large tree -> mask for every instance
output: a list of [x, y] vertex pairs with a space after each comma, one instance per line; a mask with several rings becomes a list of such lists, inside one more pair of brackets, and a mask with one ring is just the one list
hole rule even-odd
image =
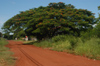
[[71, 4], [65, 5], [65, 3], [60, 2], [58, 3], [50, 3], [47, 7], [43, 7], [41, 6], [37, 8], [32, 9], [25, 11], [21, 11], [20, 14], [18, 14], [13, 17], [7, 21], [5, 23], [3, 27], [3, 28], [5, 31], [5, 33], [10, 32], [14, 33], [14, 36], [26, 36], [24, 35], [32, 36], [30, 35], [35, 36], [40, 39], [48, 37], [51, 37], [58, 34], [65, 34], [80, 35], [81, 30], [82, 31], [86, 31], [88, 29], [92, 29], [92, 25], [94, 22], [95, 16], [94, 18], [94, 13], [92, 13], [92, 12], [85, 9], [77, 9], [72, 5]]

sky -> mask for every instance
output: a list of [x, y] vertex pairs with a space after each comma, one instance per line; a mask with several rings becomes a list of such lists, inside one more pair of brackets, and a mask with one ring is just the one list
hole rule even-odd
[[96, 19], [98, 17], [98, 13], [100, 13], [100, 11], [98, 11], [98, 6], [100, 6], [100, 0], [0, 0], [0, 30], [1, 32], [1, 28], [6, 21], [14, 16], [14, 15], [19, 14], [20, 11], [24, 11], [28, 10], [32, 8], [38, 8], [40, 6], [45, 6], [43, 7], [48, 6], [49, 3], [54, 2], [58, 3], [59, 2], [64, 2], [66, 4], [70, 4], [75, 6], [75, 8], [80, 9], [86, 9], [92, 12], [92, 13], [96, 13], [95, 14]]

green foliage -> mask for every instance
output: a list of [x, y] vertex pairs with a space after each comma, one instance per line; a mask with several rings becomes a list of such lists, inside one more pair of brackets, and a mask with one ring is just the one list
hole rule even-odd
[[62, 42], [64, 41], [61, 41], [54, 43], [53, 47], [52, 45], [52, 50], [61, 51], [65, 51], [70, 52], [68, 51], [72, 49], [72, 47], [70, 41], [66, 40], [67, 41]]
[[72, 51], [77, 44], [79, 38], [74, 36], [68, 36], [67, 40], [69, 41], [72, 47], [72, 49], [71, 47]]
[[13, 35], [9, 35], [9, 32], [8, 34], [6, 33], [2, 35], [4, 36], [3, 37], [9, 40], [13, 39]]
[[7, 45], [8, 43], [5, 39], [1, 38], [0, 43], [0, 65], [3, 66], [14, 66], [14, 62], [16, 61], [12, 60], [15, 58], [11, 57], [13, 53], [9, 51], [9, 48], [5, 47], [6, 43]]
[[[60, 51], [67, 50], [71, 50], [72, 48], [70, 41], [66, 40], [63, 40], [55, 41], [51, 39], [47, 39], [49, 40], [44, 40], [40, 42], [33, 43], [34, 45], [39, 47], [48, 48], [52, 50]], [[58, 37], [58, 36], [57, 35], [57, 37]]]
[[[96, 20], [96, 25], [93, 30], [94, 31], [92, 31], [95, 36], [100, 38], [100, 34], [99, 36], [100, 32], [100, 13], [99, 16]], [[100, 6], [98, 6], [98, 10], [100, 10]]]
[[65, 41], [65, 43], [67, 39], [68, 41], [69, 42], [71, 47], [74, 48], [77, 43], [78, 39], [74, 36], [70, 35], [56, 35], [58, 36], [54, 36], [52, 39], [52, 42], [57, 42], [61, 41], [61, 42]]
[[96, 34], [95, 36], [93, 30], [89, 30], [86, 32], [81, 32], [80, 38], [81, 38], [83, 42], [84, 42], [91, 39], [92, 37], [96, 37]]
[[93, 33], [95, 36], [100, 38], [100, 22], [98, 23], [97, 24], [94, 28], [93, 31]]
[[35, 46], [36, 44], [36, 46], [45, 48], [48, 47], [52, 47], [52, 42], [49, 40], [45, 40], [43, 41], [34, 43]]
[[52, 39], [52, 42], [64, 41], [65, 41], [67, 37], [64, 35], [56, 35], [58, 36], [54, 36]]
[[100, 39], [98, 38], [94, 38], [92, 37], [91, 39], [86, 41], [83, 43], [82, 40], [79, 40], [77, 46], [75, 48], [75, 52], [76, 54], [85, 56], [91, 58], [100, 59]]
[[2, 33], [0, 31], [0, 37], [2, 37]]
[[0, 41], [0, 47], [6, 45], [8, 43], [5, 39], [1, 38]]
[[65, 5], [65, 3], [61, 2], [57, 3], [50, 3], [47, 7], [43, 7], [41, 6], [37, 8], [32, 9], [25, 11], [21, 11], [20, 14], [18, 14], [13, 17], [7, 21], [5, 23], [3, 27], [2, 26], [2, 30], [3, 28], [6, 34], [12, 32], [10, 33], [14, 33], [14, 37], [18, 37], [27, 35], [28, 36], [32, 36], [32, 35], [37, 37], [38, 39], [49, 38], [53, 37], [54, 35], [63, 34], [69, 34], [79, 36], [81, 31], [86, 31], [88, 29], [92, 29], [92, 25], [94, 21], [94, 14], [90, 11], [82, 9], [77, 9], [72, 5], [71, 4]]

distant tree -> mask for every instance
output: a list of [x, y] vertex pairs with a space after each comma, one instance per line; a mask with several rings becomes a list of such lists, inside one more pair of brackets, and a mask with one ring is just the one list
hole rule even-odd
[[100, 6], [98, 6], [98, 10], [100, 10]]
[[2, 37], [2, 33], [0, 31], [0, 37]]
[[37, 8], [32, 9], [25, 11], [21, 11], [20, 14], [18, 14], [13, 17], [7, 21], [5, 23], [3, 27], [1, 28], [5, 30], [5, 33], [7, 33], [11, 32], [15, 34], [13, 35], [18, 37], [27, 35], [30, 36], [35, 36], [39, 39], [46, 38], [54, 37], [52, 36], [60, 34], [66, 34], [77, 35], [79, 36], [81, 31], [85, 31], [89, 29], [92, 29], [92, 24], [94, 24], [95, 16], [94, 18], [94, 13], [93, 13], [90, 11], [83, 9], [77, 9], [72, 5], [71, 4], [65, 5], [65, 3], [61, 2], [57, 3], [50, 3], [47, 7], [43, 7], [41, 6]]

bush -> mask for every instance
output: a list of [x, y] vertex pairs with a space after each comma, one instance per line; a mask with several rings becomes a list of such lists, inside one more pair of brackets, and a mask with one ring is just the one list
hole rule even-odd
[[52, 50], [61, 51], [67, 50], [67, 51], [72, 49], [72, 47], [69, 41], [67, 39], [66, 41], [62, 42], [64, 41], [60, 41], [53, 44], [55, 45], [51, 46], [53, 47]]
[[52, 42], [64, 41], [66, 40], [67, 36], [65, 35], [58, 35], [56, 36], [55, 36], [52, 38]]
[[72, 47], [72, 49], [75, 47], [79, 38], [71, 35], [69, 37], [68, 35], [66, 41], [67, 39], [70, 43]]
[[77, 45], [74, 50], [75, 50], [75, 53], [79, 55], [83, 55], [87, 57], [93, 58], [100, 59], [100, 39], [98, 38], [91, 38], [91, 39], [83, 43], [81, 39], [79, 40]]
[[47, 39], [49, 40], [45, 40], [34, 42], [34, 45], [40, 47], [46, 48], [47, 47], [52, 47], [52, 43], [51, 39]]

